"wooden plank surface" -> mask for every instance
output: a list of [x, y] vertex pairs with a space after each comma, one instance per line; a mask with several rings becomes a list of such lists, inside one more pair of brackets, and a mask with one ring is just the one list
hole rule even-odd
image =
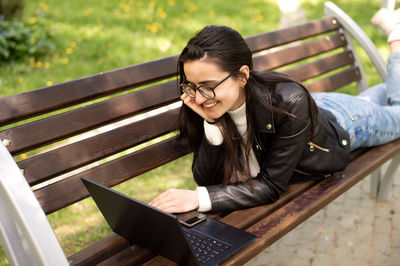
[[338, 48], [343, 47], [347, 44], [343, 34], [337, 32], [337, 34], [329, 36], [299, 44], [280, 50], [262, 55], [254, 57], [253, 61], [255, 69], [262, 71], [275, 69], [289, 64], [303, 60], [307, 58], [315, 56]]
[[176, 82], [172, 81], [167, 83], [159, 85], [143, 90], [135, 92], [74, 110], [65, 113], [13, 128], [5, 130], [0, 132], [0, 139], [9, 139], [12, 143], [7, 149], [14, 155], [51, 143], [55, 141], [81, 133], [112, 122], [120, 120], [129, 116], [167, 104], [174, 102], [178, 99], [178, 93], [176, 87]]
[[180, 157], [191, 151], [185, 146], [176, 142], [176, 136], [166, 140], [127, 155], [104, 164], [77, 174], [34, 191], [35, 194], [45, 213], [48, 214], [70, 205], [84, 198], [88, 197], [88, 193], [80, 179], [82, 176], [107, 186], [111, 187], [129, 179]]
[[254, 53], [263, 50], [269, 49], [278, 46], [315, 36], [320, 34], [332, 31], [337, 30], [340, 26], [336, 19], [332, 18], [326, 18], [290, 27], [251, 36], [246, 38], [247, 43], [250, 49]]
[[129, 242], [120, 236], [113, 233], [99, 241], [98, 241], [91, 245], [89, 247], [78, 252], [67, 258], [70, 265], [78, 266], [89, 265], [96, 265], [102, 262], [113, 255], [125, 249], [130, 248]]
[[[268, 215], [309, 189], [318, 182], [310, 179], [306, 181], [294, 183], [289, 186], [288, 191], [283, 194], [279, 200], [274, 203], [237, 211], [231, 213], [220, 219], [224, 222], [239, 228], [246, 229]], [[79, 265], [89, 265], [92, 263], [90, 254], [102, 253], [101, 250], [104, 249], [105, 251], [113, 249], [119, 250], [113, 256], [104, 261], [104, 265], [109, 265], [124, 264], [127, 262], [131, 262], [136, 256], [145, 257], [151, 260], [150, 265], [153, 263], [162, 263], [166, 260], [160, 256], [154, 257], [149, 256], [147, 251], [143, 249], [144, 254], [134, 253], [128, 250], [132, 248], [127, 247], [124, 239], [115, 235], [108, 240], [101, 240], [93, 246], [87, 248], [74, 255], [69, 258]]]
[[343, 71], [327, 77], [311, 83], [306, 85], [309, 91], [314, 92], [329, 92], [334, 91], [344, 86], [360, 80], [361, 76], [358, 68], [354, 66], [350, 68]]
[[334, 70], [345, 66], [354, 64], [354, 59], [353, 55], [351, 51], [346, 51], [341, 53], [332, 55], [328, 57], [324, 58], [301, 65], [285, 71], [283, 73], [301, 82], [307, 81], [309, 79], [314, 78]]
[[[0, 126], [27, 118], [67, 107], [114, 93], [129, 87], [130, 88], [139, 86], [144, 84], [176, 75], [176, 66], [178, 55], [168, 57], [130, 66], [90, 76], [19, 94], [0, 98]], [[302, 39], [338, 29], [338, 24], [333, 18], [327, 18], [287, 28], [253, 36], [247, 37], [246, 40], [250, 48], [254, 52], [271, 48], [275, 46]]]
[[23, 93], [6, 97], [0, 98], [0, 126], [5, 124], [66, 107], [80, 103], [116, 92], [128, 87], [134, 87], [176, 75], [176, 68], [178, 55], [172, 56], [143, 63], [102, 73], [87, 77]]
[[112, 155], [175, 130], [177, 126], [176, 124], [179, 111], [178, 108], [127, 125], [71, 144], [59, 148], [21, 161], [17, 163], [20, 168], [24, 170], [24, 175], [28, 182], [31, 186], [76, 169], [83, 166]]

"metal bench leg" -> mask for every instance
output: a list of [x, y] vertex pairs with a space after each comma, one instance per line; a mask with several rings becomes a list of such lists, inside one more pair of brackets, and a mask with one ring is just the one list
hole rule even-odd
[[395, 2], [397, 1], [393, 0], [383, 0], [382, 3], [381, 7], [384, 8], [386, 8], [390, 10], [394, 10], [395, 8]]
[[382, 202], [383, 201], [389, 200], [391, 197], [391, 189], [394, 177], [400, 163], [400, 154], [397, 154], [391, 161], [384, 175], [381, 179], [377, 196], [377, 200]]
[[372, 197], [377, 198], [378, 196], [379, 187], [381, 182], [381, 168], [379, 168], [373, 172], [370, 176], [370, 193]]

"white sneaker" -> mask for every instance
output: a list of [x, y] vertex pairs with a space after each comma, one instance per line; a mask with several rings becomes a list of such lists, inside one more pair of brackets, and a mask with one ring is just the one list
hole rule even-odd
[[381, 8], [373, 17], [371, 20], [371, 23], [379, 28], [388, 35], [394, 29], [397, 24], [400, 24], [400, 8], [396, 10], [389, 10], [385, 8]]

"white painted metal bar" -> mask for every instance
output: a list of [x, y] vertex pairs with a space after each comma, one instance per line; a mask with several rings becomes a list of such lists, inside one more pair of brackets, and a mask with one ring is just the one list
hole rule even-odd
[[384, 8], [391, 10], [394, 10], [395, 8], [395, 4], [396, 0], [382, 0], [382, 4], [381, 7]]
[[332, 2], [326, 2], [324, 11], [326, 17], [335, 17], [343, 27], [362, 47], [365, 51], [369, 57], [371, 61], [375, 66], [384, 83], [386, 80], [387, 73], [386, 68], [386, 63], [380, 55], [376, 47], [373, 43], [361, 28], [357, 25], [358, 24], [342, 10]]
[[372, 197], [376, 198], [378, 197], [378, 193], [381, 181], [381, 169], [379, 168], [373, 172], [370, 176], [370, 193]]
[[5, 146], [0, 141], [0, 238], [1, 244], [11, 265], [46, 265], [50, 266], [57, 265], [69, 265], [61, 247], [47, 218], [35, 196], [23, 175]]
[[390, 199], [391, 197], [391, 189], [392, 185], [395, 175], [396, 171], [398, 168], [400, 164], [400, 154], [397, 154], [390, 162], [388, 167], [384, 175], [380, 180], [379, 189], [377, 197], [378, 201], [382, 202]]

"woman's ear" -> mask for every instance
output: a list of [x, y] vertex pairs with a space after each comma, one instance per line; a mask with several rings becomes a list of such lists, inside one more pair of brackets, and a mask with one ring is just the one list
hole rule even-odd
[[247, 65], [243, 65], [239, 70], [240, 71], [245, 75], [246, 79], [246, 80], [241, 81], [244, 83], [242, 84], [241, 84], [243, 88], [246, 85], [247, 81], [249, 78], [250, 74], [250, 70], [248, 66]]

